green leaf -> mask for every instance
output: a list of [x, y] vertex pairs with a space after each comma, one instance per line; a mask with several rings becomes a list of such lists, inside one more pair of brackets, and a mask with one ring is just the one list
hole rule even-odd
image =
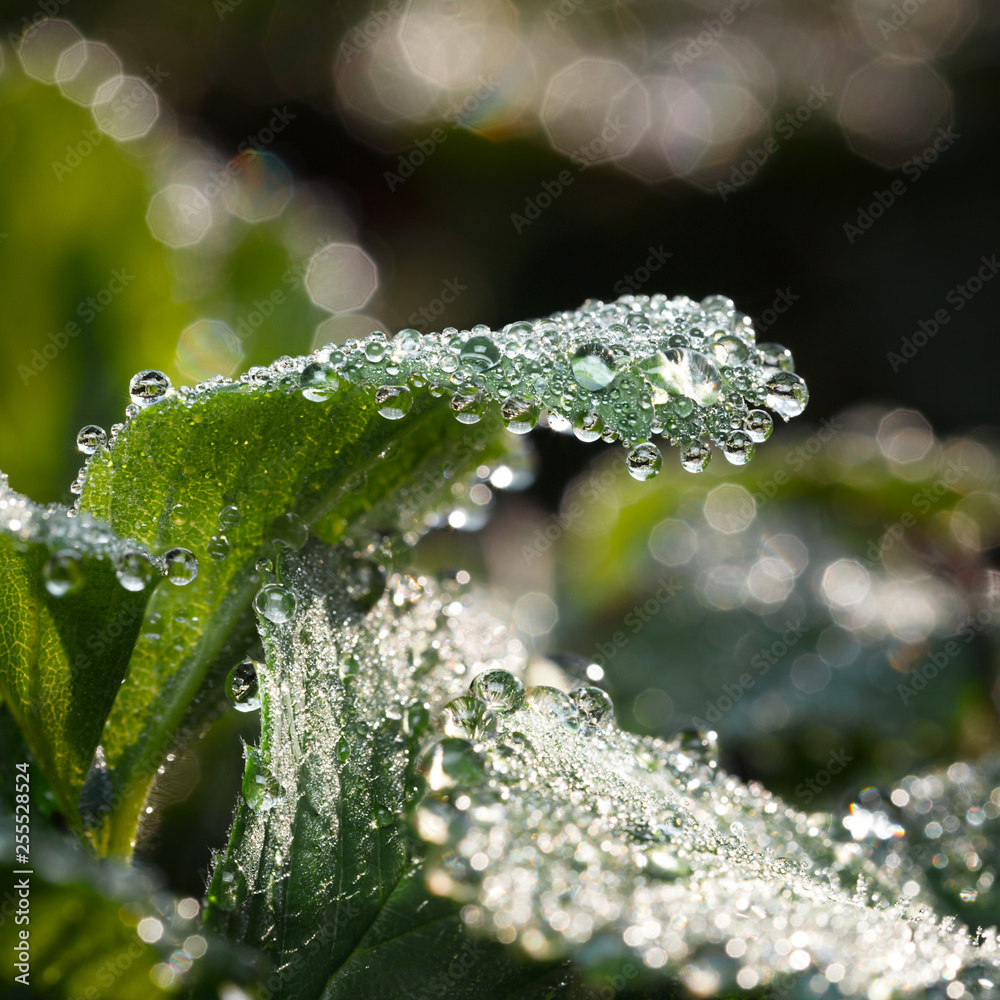
[[424, 697], [439, 704], [460, 688], [467, 663], [492, 662], [509, 654], [507, 636], [489, 617], [472, 613], [456, 628], [447, 619], [462, 614], [462, 592], [453, 582], [437, 588], [432, 581], [363, 572], [348, 550], [334, 552], [317, 541], [303, 554], [283, 558], [284, 584], [298, 595], [298, 613], [290, 623], [260, 622], [268, 661], [258, 669], [262, 696], [262, 736], [259, 748], [248, 748], [243, 792], [226, 852], [217, 862], [208, 890], [210, 924], [243, 942], [263, 949], [276, 970], [267, 986], [279, 997], [401, 996], [412, 990], [466, 997], [513, 997], [538, 980], [560, 983], [564, 971], [552, 966], [526, 969], [498, 946], [481, 946], [465, 937], [455, 904], [428, 896], [415, 872], [403, 812], [413, 759], [429, 717]]
[[0, 670], [0, 692], [38, 763], [50, 780], [73, 827], [90, 832], [96, 817], [80, 816], [79, 797], [100, 739], [104, 722], [121, 685], [149, 593], [124, 589], [116, 575], [116, 560], [128, 551], [141, 551], [122, 542], [87, 514], [71, 519], [63, 508], [40, 508], [7, 488], [5, 478], [0, 484]]

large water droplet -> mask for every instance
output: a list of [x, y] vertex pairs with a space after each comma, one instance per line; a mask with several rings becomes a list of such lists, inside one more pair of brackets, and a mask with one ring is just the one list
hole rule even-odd
[[791, 351], [782, 345], [775, 343], [762, 343], [756, 346], [762, 357], [763, 369], [765, 376], [769, 376], [781, 371], [794, 372], [794, 362]]
[[276, 624], [281, 624], [289, 621], [294, 617], [297, 606], [297, 600], [295, 595], [291, 590], [276, 584], [269, 584], [261, 588], [255, 598], [255, 608], [262, 617]]
[[103, 428], [96, 425], [86, 425], [79, 431], [76, 442], [78, 451], [85, 455], [92, 455], [101, 447], [105, 446], [107, 442], [107, 435]]
[[501, 405], [501, 417], [508, 430], [516, 434], [525, 434], [532, 430], [537, 424], [539, 416], [539, 406], [517, 395], [511, 395], [506, 398]]
[[171, 389], [170, 379], [161, 371], [149, 369], [138, 372], [132, 379], [129, 386], [129, 392], [132, 402], [141, 407], [151, 405], [166, 396]]
[[331, 398], [338, 391], [340, 384], [340, 380], [332, 366], [324, 363], [317, 362], [308, 365], [301, 371], [300, 382], [303, 397], [311, 401], [322, 402]]
[[347, 570], [346, 591], [351, 600], [363, 610], [370, 608], [380, 599], [385, 590], [387, 577], [383, 569], [373, 561], [360, 556], [350, 561]]
[[644, 442], [633, 448], [626, 457], [626, 463], [628, 471], [633, 478], [640, 481], [650, 480], [660, 472], [663, 462], [662, 454], [657, 446], [650, 442]]
[[744, 431], [736, 430], [727, 435], [722, 441], [723, 452], [727, 460], [734, 465], [743, 465], [750, 461], [754, 453], [754, 445], [750, 436]]
[[748, 412], [744, 418], [743, 427], [754, 443], [762, 443], [771, 435], [773, 428], [773, 420], [765, 410], [755, 409]]
[[555, 688], [547, 686], [537, 686], [527, 689], [526, 694], [526, 703], [534, 710], [551, 718], [571, 732], [578, 732], [580, 724], [579, 715], [577, 707], [569, 695]]
[[218, 561], [224, 560], [228, 556], [230, 549], [230, 544], [228, 538], [224, 535], [216, 535], [211, 537], [206, 545], [206, 550], [212, 559]]
[[277, 780], [267, 767], [260, 762], [254, 752], [248, 752], [242, 787], [243, 796], [249, 807], [255, 811], [268, 811], [277, 803], [281, 796], [281, 788]]
[[178, 547], [168, 551], [164, 556], [166, 567], [166, 574], [171, 583], [182, 586], [189, 584], [197, 577], [199, 568], [198, 560], [189, 549]]
[[292, 551], [296, 551], [302, 548], [308, 540], [309, 530], [306, 524], [300, 516], [294, 512], [287, 512], [274, 518], [269, 525], [266, 531], [266, 538], [277, 548], [286, 548]]
[[173, 526], [181, 527], [187, 524], [190, 516], [188, 508], [183, 504], [176, 504], [171, 508], [170, 515], [170, 521]]
[[578, 416], [573, 420], [573, 432], [577, 439], [588, 443], [598, 440], [604, 431], [604, 421], [598, 412], [594, 410]]
[[103, 746], [97, 745], [90, 766], [82, 784], [78, 801], [78, 810], [85, 830], [89, 832], [97, 832], [110, 817], [114, 802], [114, 788]]
[[614, 379], [616, 375], [614, 354], [601, 343], [587, 343], [578, 348], [571, 361], [571, 369], [576, 382], [585, 389], [596, 391], [606, 388]]
[[400, 385], [384, 385], [375, 390], [375, 399], [380, 415], [387, 419], [395, 420], [403, 418], [411, 409], [413, 400], [411, 391], [408, 387]]
[[687, 471], [693, 473], [699, 473], [705, 471], [711, 459], [711, 449], [701, 440], [695, 439], [681, 444], [680, 449], [680, 461], [683, 468]]
[[244, 712], [251, 712], [260, 708], [259, 683], [256, 665], [253, 660], [246, 659], [232, 668], [226, 679], [226, 695], [237, 711]]
[[499, 348], [491, 338], [486, 336], [472, 336], [462, 345], [459, 356], [461, 364], [468, 366], [477, 371], [481, 372], [491, 369], [499, 364], [502, 356]]
[[495, 736], [496, 719], [493, 711], [487, 707], [486, 703], [476, 697], [466, 695], [452, 700], [443, 708], [441, 720], [442, 731], [448, 736], [471, 740], [478, 740]]
[[809, 401], [809, 393], [803, 378], [791, 372], [781, 371], [771, 376], [765, 384], [766, 394], [765, 404], [785, 420], [801, 414]]
[[441, 791], [456, 787], [472, 787], [482, 780], [484, 761], [482, 754], [476, 750], [473, 743], [463, 738], [446, 738], [430, 745], [422, 754], [418, 763], [418, 769], [432, 791]]
[[595, 686], [583, 686], [574, 689], [570, 692], [570, 696], [578, 711], [581, 724], [585, 730], [597, 730], [605, 727], [613, 718], [613, 712], [614, 708], [612, 699], [604, 690]]
[[242, 515], [238, 507], [234, 505], [230, 505], [222, 508], [219, 512], [217, 520], [218, 526], [220, 530], [225, 531], [234, 528], [241, 522]]
[[473, 695], [494, 711], [504, 713], [515, 712], [523, 706], [525, 696], [523, 684], [518, 678], [508, 671], [500, 668], [493, 668], [476, 675], [471, 684], [470, 689]]
[[486, 408], [486, 403], [484, 395], [477, 391], [470, 392], [458, 391], [452, 397], [449, 403], [459, 422], [471, 425], [480, 422]]
[[84, 577], [81, 556], [76, 550], [67, 549], [56, 552], [45, 562], [42, 572], [43, 580], [46, 591], [53, 596], [62, 597], [78, 588]]
[[144, 590], [154, 577], [154, 568], [146, 556], [137, 552], [127, 552], [119, 558], [116, 568], [116, 574], [121, 585], [129, 591], [138, 592]]
[[248, 896], [248, 888], [246, 878], [242, 871], [234, 861], [223, 862], [224, 866], [217, 869], [208, 892], [208, 900], [211, 905], [227, 912], [237, 910], [243, 906]]
[[653, 402], [657, 404], [666, 402], [672, 394], [687, 397], [704, 406], [710, 406], [719, 401], [722, 388], [722, 377], [714, 362], [704, 354], [686, 349], [671, 349], [654, 353], [639, 364], [640, 371], [654, 390]]

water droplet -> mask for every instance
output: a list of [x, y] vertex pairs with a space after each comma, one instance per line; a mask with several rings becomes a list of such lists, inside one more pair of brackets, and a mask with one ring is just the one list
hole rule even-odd
[[78, 809], [85, 831], [92, 833], [98, 832], [110, 816], [114, 802], [114, 789], [109, 767], [108, 767], [103, 746], [97, 745], [90, 767], [83, 781], [78, 801]]
[[594, 410], [576, 417], [573, 422], [573, 434], [581, 441], [589, 443], [598, 440], [604, 431], [604, 421], [598, 412]]
[[579, 347], [571, 360], [571, 369], [576, 382], [585, 389], [596, 391], [606, 388], [614, 379], [616, 375], [614, 354], [601, 343], [588, 343]]
[[129, 394], [132, 402], [138, 406], [143, 407], [150, 405], [158, 401], [168, 394], [171, 389], [170, 379], [161, 371], [149, 369], [138, 372], [132, 379], [129, 386]]
[[217, 869], [210, 886], [208, 894], [208, 900], [211, 905], [225, 911], [233, 911], [242, 907], [246, 901], [248, 894], [248, 890], [246, 878], [242, 871], [235, 862], [228, 861]]
[[440, 791], [456, 787], [469, 787], [478, 784], [483, 777], [484, 759], [482, 753], [477, 751], [473, 743], [463, 738], [446, 738], [432, 744], [421, 754], [418, 764], [418, 769], [432, 791]]
[[226, 695], [237, 711], [244, 712], [250, 712], [259, 709], [260, 704], [258, 675], [255, 662], [250, 659], [246, 659], [232, 668], [226, 679]]
[[687, 727], [678, 734], [678, 749], [682, 752], [704, 764], [712, 764], [717, 761], [719, 752], [718, 737], [714, 731], [703, 731], [693, 727]]
[[537, 424], [539, 416], [539, 406], [517, 395], [511, 395], [506, 398], [501, 405], [501, 417], [508, 430], [516, 434], [525, 434], [532, 430]]
[[790, 350], [782, 345], [775, 343], [762, 343], [756, 346], [761, 355], [765, 375], [769, 376], [781, 371], [794, 372], [794, 361]]
[[655, 847], [648, 851], [646, 856], [647, 860], [646, 871], [650, 874], [662, 880], [674, 880], [690, 875], [692, 871], [691, 866], [684, 860], [678, 857], [672, 850], [662, 847]]
[[154, 576], [154, 568], [146, 556], [137, 552], [127, 552], [119, 558], [116, 570], [116, 574], [121, 585], [129, 591], [138, 592], [144, 590]]
[[365, 357], [369, 362], [376, 363], [381, 362], [385, 355], [387, 346], [385, 340], [380, 337], [370, 341], [364, 348]]
[[442, 731], [448, 736], [471, 740], [495, 737], [495, 714], [483, 701], [476, 697], [466, 695], [452, 700], [443, 708], [441, 720]]
[[781, 371], [771, 376], [765, 384], [766, 394], [765, 405], [786, 420], [802, 413], [809, 401], [809, 393], [803, 378], [791, 372]]
[[413, 400], [411, 390], [405, 386], [399, 385], [384, 385], [375, 390], [375, 401], [379, 408], [378, 413], [387, 419], [395, 420], [403, 418], [411, 409]]
[[743, 465], [750, 461], [754, 453], [754, 445], [750, 435], [740, 429], [727, 435], [722, 441], [723, 452], [727, 460], [734, 465]]
[[281, 796], [281, 788], [277, 780], [267, 767], [258, 758], [255, 751], [248, 748], [246, 766], [242, 786], [243, 797], [249, 807], [255, 811], [268, 811], [277, 803]]
[[755, 409], [748, 412], [744, 418], [743, 427], [754, 443], [762, 443], [771, 435], [773, 428], [773, 420], [765, 410]]
[[578, 710], [571, 698], [565, 693], [555, 688], [544, 686], [537, 686], [528, 689], [526, 693], [526, 702], [533, 710], [550, 717], [556, 721], [570, 732], [578, 732], [580, 724]]
[[680, 445], [680, 461], [683, 468], [687, 471], [693, 473], [699, 473], [705, 471], [711, 459], [711, 449], [701, 440], [694, 439]]
[[211, 558], [217, 561], [223, 560], [228, 556], [230, 549], [230, 544], [228, 538], [224, 535], [215, 535], [210, 538], [206, 546], [206, 549]]
[[374, 605], [381, 597], [385, 590], [386, 584], [386, 574], [378, 564], [368, 559], [359, 557], [352, 560], [348, 566], [347, 574], [346, 589], [348, 595], [361, 609], [366, 610]]
[[460, 422], [471, 425], [479, 422], [484, 414], [486, 407], [485, 397], [479, 391], [467, 392], [460, 390], [453, 395], [450, 402], [451, 407]]
[[427, 730], [430, 724], [430, 709], [426, 703], [418, 701], [412, 703], [405, 708], [403, 716], [403, 732], [410, 737], [418, 737]]
[[323, 402], [331, 398], [337, 391], [341, 383], [332, 365], [316, 362], [308, 365], [301, 371], [300, 382], [303, 397], [313, 402]]
[[644, 442], [633, 448], [626, 457], [626, 463], [628, 471], [633, 478], [640, 481], [650, 480], [660, 472], [663, 462], [662, 454], [657, 446], [650, 442]]
[[237, 506], [230, 505], [221, 509], [218, 515], [217, 523], [220, 530], [225, 531], [234, 528], [240, 523], [242, 515]]
[[686, 349], [670, 349], [653, 354], [639, 363], [639, 370], [654, 390], [653, 402], [657, 404], [665, 402], [674, 394], [689, 398], [703, 406], [710, 406], [719, 401], [722, 389], [722, 377], [714, 362], [704, 354]]
[[287, 622], [293, 618], [296, 612], [297, 602], [296, 596], [292, 591], [277, 584], [267, 584], [257, 593], [254, 603], [259, 614], [266, 619], [276, 624], [281, 624]]
[[309, 530], [306, 524], [300, 516], [293, 512], [287, 512], [274, 518], [269, 525], [266, 531], [266, 538], [277, 548], [286, 548], [292, 551], [296, 551], [302, 548], [308, 540]]
[[492, 339], [486, 336], [472, 336], [462, 345], [459, 356], [460, 363], [470, 367], [479, 372], [486, 371], [495, 367], [499, 364], [502, 356], [500, 350]]
[[177, 504], [172, 507], [170, 514], [170, 521], [173, 526], [181, 527], [187, 524], [190, 516], [188, 508], [182, 504]]
[[76, 550], [66, 549], [54, 553], [44, 564], [42, 574], [45, 588], [48, 593], [56, 597], [62, 597], [78, 588], [84, 578], [81, 555]]
[[717, 362], [724, 365], [735, 366], [744, 363], [749, 356], [749, 348], [745, 342], [733, 334], [723, 334], [715, 338], [712, 343], [712, 352]]
[[500, 668], [495, 668], [484, 671], [473, 678], [470, 688], [472, 694], [481, 701], [490, 709], [496, 712], [507, 713], [516, 711], [523, 706], [525, 696], [523, 684], [518, 678], [508, 671]]
[[574, 689], [570, 692], [570, 696], [577, 709], [582, 727], [586, 730], [596, 730], [607, 726], [613, 718], [614, 705], [611, 697], [602, 689], [595, 686], [583, 686]]
[[169, 550], [164, 556], [166, 567], [166, 574], [171, 583], [181, 586], [189, 584], [197, 577], [199, 568], [198, 560], [190, 550], [180, 547]]
[[92, 455], [100, 448], [107, 444], [107, 435], [103, 428], [96, 425], [86, 425], [79, 431], [76, 442], [78, 451], [85, 455]]

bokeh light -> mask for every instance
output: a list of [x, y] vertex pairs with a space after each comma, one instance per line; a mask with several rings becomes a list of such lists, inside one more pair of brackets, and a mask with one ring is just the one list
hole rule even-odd
[[348, 244], [333, 244], [317, 252], [310, 261], [305, 282], [310, 297], [317, 305], [331, 312], [347, 311], [361, 308], [372, 297], [377, 285], [377, 272], [374, 262], [360, 247]]

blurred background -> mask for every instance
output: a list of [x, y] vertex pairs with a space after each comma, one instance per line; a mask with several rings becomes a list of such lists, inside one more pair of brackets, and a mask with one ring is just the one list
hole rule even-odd
[[[42, 0], [5, 4], [0, 79], [0, 464], [14, 487], [38, 500], [69, 500], [79, 427], [122, 420], [130, 375], [150, 366], [188, 384], [371, 332], [502, 324], [625, 294], [729, 295], [754, 320], [759, 340], [788, 345], [813, 394], [806, 416], [776, 432], [747, 469], [729, 469], [720, 455], [699, 478], [672, 467], [651, 484], [633, 483], [618, 452], [541, 429], [531, 437], [535, 478], [523, 491], [480, 495], [489, 523], [464, 508], [421, 544], [425, 567], [464, 563], [510, 598], [524, 639], [573, 675], [607, 684], [627, 727], [664, 736], [693, 723], [719, 730], [725, 766], [762, 780], [800, 806], [847, 810], [851, 836], [870, 845], [892, 842], [909, 807], [924, 817], [961, 777], [914, 785], [923, 770], [984, 753], [994, 744], [1000, 490], [995, 439], [1000, 198], [997, 183], [1000, 8], [977, 0], [632, 0], [380, 0], [374, 4], [304, 0], [173, 0], [156, 4]], [[237, 738], [255, 739], [257, 722], [230, 712], [161, 787], [160, 829], [149, 850], [181, 891], [199, 892], [210, 846], [221, 845], [241, 769]], [[998, 795], [958, 856], [934, 861], [948, 906], [996, 922], [998, 889], [979, 827], [1000, 817]]]

